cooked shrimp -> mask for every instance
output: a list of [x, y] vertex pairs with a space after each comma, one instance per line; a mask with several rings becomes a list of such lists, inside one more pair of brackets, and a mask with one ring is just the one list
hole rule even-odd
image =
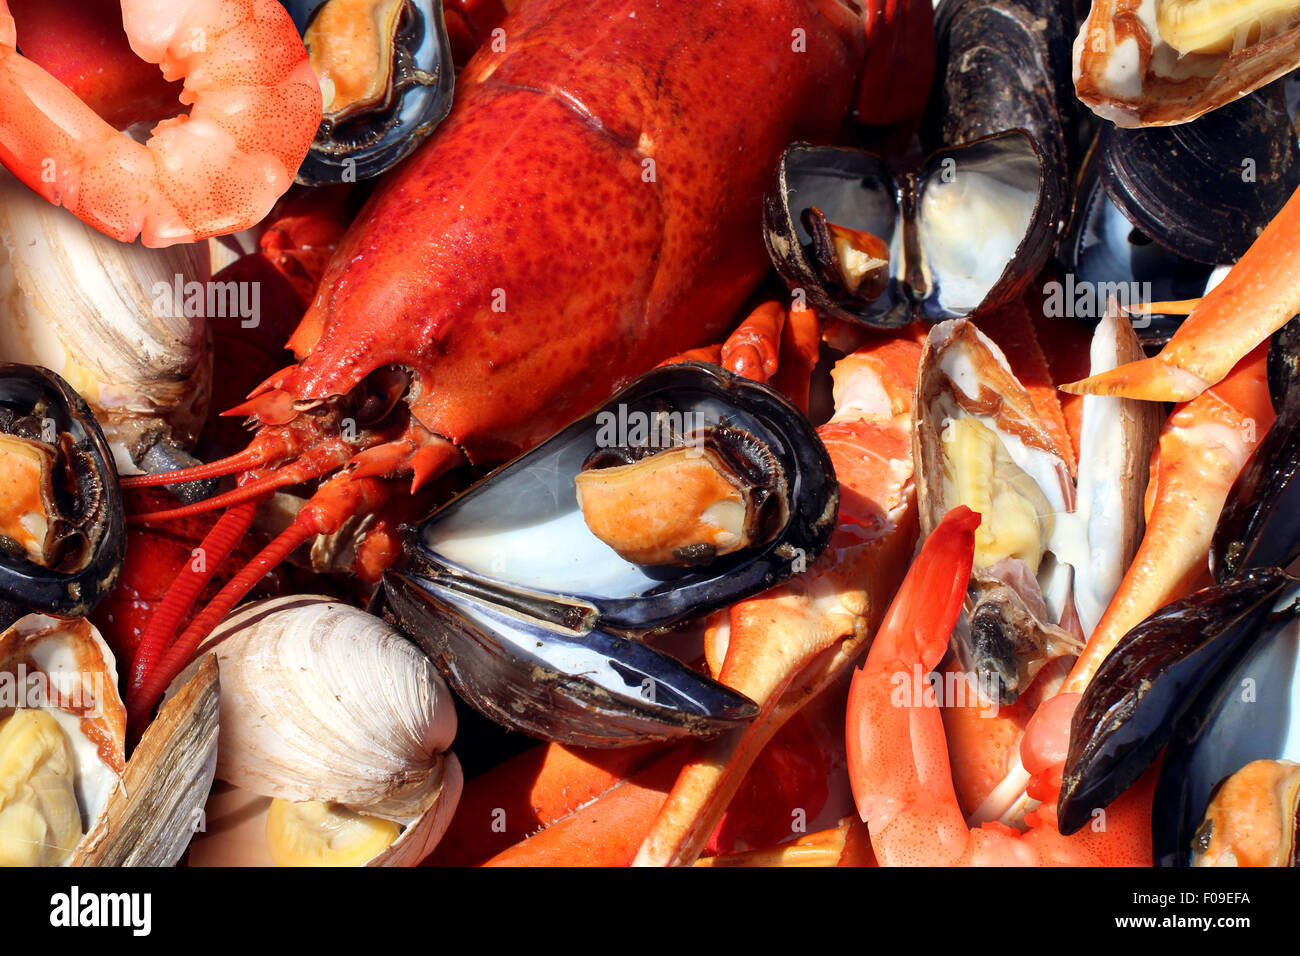
[[157, 247], [240, 231], [259, 221], [290, 185], [323, 115], [319, 85], [290, 16], [276, 0], [122, 0], [123, 24], [133, 50], [145, 61], [158, 64], [168, 80], [185, 79], [180, 101], [192, 110], [158, 124], [144, 145], [114, 129], [61, 83], [17, 52], [16, 27], [5, 0], [0, 0], [0, 161], [33, 190], [109, 236], [128, 242], [139, 237], [146, 246]]

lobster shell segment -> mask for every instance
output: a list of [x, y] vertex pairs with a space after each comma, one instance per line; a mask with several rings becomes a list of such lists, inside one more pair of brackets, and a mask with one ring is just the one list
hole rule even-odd
[[381, 185], [340, 245], [315, 302], [289, 344], [302, 363], [278, 384], [298, 401], [347, 394], [372, 370], [392, 363], [414, 371], [413, 411], [427, 429], [456, 442], [475, 460], [506, 460], [547, 437], [641, 372], [672, 355], [719, 339], [767, 267], [759, 224], [762, 192], [783, 148], [794, 139], [827, 140], [844, 117], [865, 44], [859, 18], [841, 3], [771, 0], [702, 6], [686, 0], [597, 0], [583, 4], [539, 0], [522, 5], [504, 23], [505, 43], [484, 46], [457, 79], [457, 102], [437, 133]]

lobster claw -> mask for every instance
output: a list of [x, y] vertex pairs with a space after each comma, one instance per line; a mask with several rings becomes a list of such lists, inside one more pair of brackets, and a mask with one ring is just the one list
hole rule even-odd
[[433, 656], [460, 695], [492, 720], [533, 735], [568, 744], [613, 747], [691, 735], [710, 736], [753, 719], [759, 710], [751, 700], [636, 640], [751, 597], [804, 570], [828, 545], [840, 497], [828, 453], [807, 419], [776, 391], [713, 366], [686, 364], [656, 369], [638, 378], [596, 410], [448, 502], [405, 537], [403, 561], [385, 576], [385, 613]]
[[[709, 736], [745, 723], [757, 715], [758, 707], [753, 701], [641, 642], [588, 626], [596, 610], [590, 606], [537, 603], [534, 595], [477, 593], [472, 583], [448, 571], [427, 576], [392, 570], [385, 575], [386, 616], [421, 645], [460, 696], [491, 720], [533, 736], [575, 746], [616, 747], [687, 736]], [[535, 618], [523, 609], [531, 603]]]

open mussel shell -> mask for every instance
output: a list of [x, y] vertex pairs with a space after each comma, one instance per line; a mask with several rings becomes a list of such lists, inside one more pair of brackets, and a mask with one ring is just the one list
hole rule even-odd
[[1180, 257], [1208, 264], [1231, 263], [1241, 257], [1300, 184], [1300, 154], [1280, 83], [1273, 85], [1188, 123], [1173, 126], [1124, 129], [1105, 124], [1100, 134], [1098, 146], [1100, 173], [1111, 200], [1135, 227]]
[[1023, 129], [1042, 155], [1045, 174], [1043, 202], [1050, 222], [1059, 227], [1068, 218], [1073, 172], [1083, 151], [1080, 137], [1086, 134], [1087, 124], [1080, 122], [1080, 108], [1071, 88], [1070, 28], [1074, 20], [1069, 0], [943, 0], [936, 9], [937, 73], [924, 135], [929, 149], [962, 145], [1013, 129]]
[[[792, 291], [802, 290], [812, 308], [840, 319], [894, 329], [917, 319], [936, 322], [995, 307], [1018, 295], [1049, 258], [1054, 243], [1056, 220], [1050, 201], [1046, 161], [1026, 132], [1012, 130], [931, 154], [917, 173], [897, 174], [880, 158], [859, 150], [793, 144], [783, 155], [776, 181], [764, 199], [765, 240], [775, 266]], [[833, 257], [808, 226], [814, 209], [836, 226], [869, 234], [888, 248], [887, 281], [864, 283], [853, 291], [836, 278]]]
[[[1181, 256], [1142, 231], [1116, 206], [1099, 174], [1097, 148], [1092, 149], [1080, 174], [1075, 212], [1069, 232], [1058, 247], [1061, 270], [1059, 301], [1049, 296], [1047, 309], [1053, 317], [1069, 317], [1085, 322], [1100, 321], [1111, 298], [1123, 307], [1200, 298], [1224, 270]], [[1164, 345], [1185, 316], [1138, 313], [1132, 315], [1133, 328], [1145, 345]]]
[[1197, 701], [1206, 687], [1215, 686], [1219, 677], [1256, 638], [1274, 612], [1275, 602], [1288, 585], [1287, 575], [1277, 569], [1262, 569], [1205, 589], [1161, 609], [1128, 633], [1107, 657], [1085, 691], [1072, 719], [1070, 743], [1058, 806], [1059, 828], [1064, 835], [1076, 832], [1138, 779], [1184, 722], [1202, 720], [1206, 714]]
[[[125, 545], [125, 523], [122, 500], [111, 453], [96, 420], [84, 401], [55, 373], [43, 367], [0, 363], [0, 433], [12, 440], [35, 443], [53, 449], [52, 486], [59, 524], [68, 526], [79, 545], [61, 557], [61, 567], [45, 567], [17, 547], [0, 547], [0, 600], [22, 608], [69, 617], [84, 617], [112, 587], [121, 568]], [[53, 524], [55, 517], [47, 514], [43, 518]]]
[[[884, 328], [897, 328], [912, 322], [913, 304], [896, 266], [903, 254], [900, 221], [904, 199], [902, 186], [885, 160], [861, 150], [794, 143], [783, 153], [776, 180], [764, 199], [764, 238], [772, 261], [791, 289], [803, 289], [809, 305], [822, 314]], [[819, 208], [829, 222], [876, 236], [890, 249], [889, 281], [879, 295], [869, 299], [849, 294], [842, 286], [824, 277], [824, 264], [818, 262], [813, 237], [806, 224], [805, 211]]]
[[932, 322], [968, 316], [976, 311], [994, 308], [1018, 296], [1050, 257], [1056, 234], [1056, 212], [1052, 206], [1047, 162], [1026, 132], [1014, 130], [934, 153], [925, 163], [916, 185], [916, 228], [923, 279], [910, 285], [923, 295], [919, 309], [921, 316]]
[[283, 0], [304, 38], [313, 67], [321, 79], [325, 102], [323, 122], [295, 178], [299, 184], [312, 185], [359, 181], [379, 176], [410, 154], [448, 114], [453, 100], [454, 68], [440, 0]]
[[[408, 535], [405, 560], [384, 578], [387, 614], [433, 656], [457, 692], [485, 715], [537, 737], [591, 746], [618, 746], [685, 735], [709, 735], [750, 719], [757, 712], [753, 702], [631, 638], [718, 610], [767, 589], [804, 569], [827, 546], [837, 513], [838, 489], [828, 455], [807, 419], [775, 391], [712, 366], [691, 363], [657, 369], [637, 379], [601, 407], [451, 501]], [[684, 567], [634, 565], [590, 532], [578, 504], [574, 480], [595, 448], [639, 442], [631, 434], [648, 423], [683, 435], [724, 423], [766, 446], [781, 471], [789, 501], [786, 521], [774, 534], [712, 562]]]
[[1300, 635], [1296, 615], [1300, 584], [1288, 577], [1265, 619], [1240, 638], [1231, 660], [1189, 706], [1189, 718], [1181, 721], [1163, 756], [1153, 800], [1152, 834], [1154, 863], [1164, 866], [1189, 866], [1208, 807], [1219, 785], [1255, 760], [1300, 760]]

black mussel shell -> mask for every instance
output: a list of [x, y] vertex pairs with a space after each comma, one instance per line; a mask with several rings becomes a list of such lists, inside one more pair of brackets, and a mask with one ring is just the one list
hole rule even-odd
[[1042, 155], [1045, 174], [1043, 201], [1048, 219], [1059, 231], [1069, 215], [1072, 179], [1082, 153], [1080, 137], [1087, 125], [1073, 90], [1072, 69], [1073, 13], [1067, 0], [946, 0], [936, 10], [937, 73], [926, 125], [927, 148], [961, 145], [1012, 129], [1024, 129]]
[[416, 639], [463, 699], [492, 721], [533, 736], [574, 746], [609, 748], [692, 735], [709, 736], [748, 722], [759, 712], [754, 702], [639, 641], [598, 629], [582, 630], [585, 609], [574, 608], [573, 628], [529, 618], [530, 609], [510, 605], [508, 595], [474, 593], [471, 582], [447, 578], [444, 568], [423, 569], [413, 562], [406, 570], [385, 575], [384, 618]]
[[1072, 719], [1070, 741], [1058, 806], [1059, 832], [1071, 835], [1091, 820], [1094, 810], [1105, 807], [1134, 783], [1188, 718], [1200, 719], [1197, 699], [1268, 625], [1278, 597], [1291, 581], [1278, 569], [1262, 569], [1205, 589], [1161, 609], [1128, 633], [1107, 657], [1085, 691]]
[[[1099, 175], [1095, 148], [1085, 161], [1079, 178], [1075, 211], [1069, 232], [1059, 246], [1060, 288], [1050, 290], [1045, 305], [1050, 317], [1069, 317], [1092, 324], [1104, 317], [1107, 301], [1114, 297], [1122, 307], [1199, 298], [1204, 294], [1216, 270], [1213, 266], [1180, 256], [1138, 229], [1114, 204]], [[1185, 317], [1141, 312], [1131, 316], [1134, 329], [1144, 344], [1151, 346], [1164, 345]]]
[[[777, 178], [764, 200], [765, 240], [775, 266], [795, 296], [802, 290], [808, 304], [824, 314], [877, 327], [897, 328], [917, 319], [936, 322], [999, 306], [1019, 294], [1050, 257], [1055, 238], [1055, 216], [1048, 202], [1044, 159], [1027, 133], [1012, 130], [931, 154], [917, 173], [897, 174], [882, 159], [860, 150], [793, 144], [783, 155]], [[888, 280], [853, 292], [828, 276], [810, 211], [833, 224], [877, 236], [889, 249]]]
[[1244, 253], [1300, 184], [1300, 154], [1280, 83], [1276, 83], [1188, 123], [1170, 126], [1123, 129], [1106, 124], [1100, 134], [1098, 149], [1101, 177], [1112, 200], [1136, 228], [1180, 256], [1208, 264], [1233, 263]]
[[1217, 525], [1210, 549], [1210, 565], [1216, 580], [1225, 581], [1249, 568], [1264, 567], [1288, 567], [1300, 554], [1300, 394], [1291, 394], [1275, 421], [1254, 450], [1232, 486]]
[[1293, 386], [1300, 378], [1300, 316], [1292, 319], [1271, 337], [1267, 358], [1267, 375], [1271, 399], [1275, 410], [1281, 410], [1287, 402]]
[[[450, 43], [444, 21], [442, 0], [405, 0], [395, 34], [392, 72], [384, 100], [367, 109], [345, 117], [331, 117], [328, 112], [295, 178], [298, 183], [311, 186], [345, 182], [355, 182], [377, 177], [408, 156], [444, 120], [452, 105], [455, 79]], [[328, 0], [281, 0], [304, 35]]]
[[1161, 866], [1189, 866], [1197, 834], [1215, 790], [1225, 779], [1256, 759], [1285, 759], [1300, 762], [1300, 631], [1296, 621], [1300, 591], [1295, 579], [1289, 579], [1267, 619], [1242, 637], [1238, 648], [1214, 680], [1193, 701], [1165, 750], [1153, 799], [1152, 835], [1154, 863]]
[[[602, 406], [449, 502], [407, 535], [405, 559], [385, 579], [386, 597], [402, 629], [429, 648], [458, 692], [477, 709], [512, 728], [549, 739], [617, 746], [687, 734], [713, 733], [753, 716], [752, 703], [673, 660], [628, 639], [704, 615], [763, 591], [806, 568], [828, 544], [838, 510], [838, 488], [827, 453], [807, 419], [775, 391], [712, 366], [691, 363], [657, 369], [641, 376]], [[722, 424], [741, 430], [764, 444], [779, 465], [789, 492], [788, 519], [772, 539], [704, 564], [685, 567], [650, 567], [628, 563], [590, 532], [578, 507], [574, 478], [595, 448], [636, 445], [657, 427], [681, 436]]]
[[60, 569], [43, 567], [20, 555], [0, 550], [0, 600], [18, 608], [70, 617], [84, 617], [115, 584], [124, 557], [125, 539], [124, 510], [113, 459], [99, 426], [85, 402], [55, 372], [36, 366], [0, 364], [0, 432], [42, 440], [53, 437], [68, 480], [55, 490], [64, 515], [75, 522], [87, 545], [72, 565]]
[[916, 229], [922, 280], [908, 282], [913, 289], [924, 291], [919, 313], [931, 323], [966, 316], [980, 310], [993, 309], [1017, 297], [1051, 257], [1056, 237], [1056, 215], [1051, 205], [1046, 161], [1029, 136], [1021, 130], [1013, 130], [936, 152], [928, 158], [916, 183]]
[[[776, 180], [764, 199], [764, 238], [772, 261], [792, 291], [803, 290], [808, 305], [822, 314], [884, 328], [900, 328], [912, 321], [913, 305], [896, 260], [903, 258], [901, 221], [905, 199], [902, 186], [885, 160], [858, 149], [816, 146], [795, 142], [783, 153]], [[878, 236], [891, 249], [890, 280], [880, 294], [867, 300], [825, 280], [816, 260], [813, 237], [806, 223], [805, 212], [817, 208], [830, 223]]]

